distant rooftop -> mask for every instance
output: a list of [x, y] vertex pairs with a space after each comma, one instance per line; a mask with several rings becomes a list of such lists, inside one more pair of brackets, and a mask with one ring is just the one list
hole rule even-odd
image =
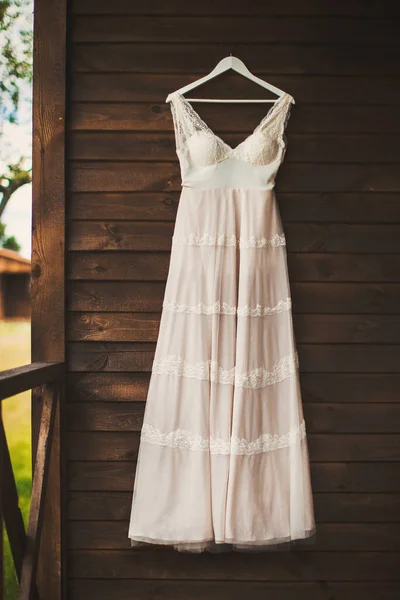
[[21, 256], [18, 252], [8, 249], [0, 248], [0, 273], [30, 273], [31, 269], [31, 260]]

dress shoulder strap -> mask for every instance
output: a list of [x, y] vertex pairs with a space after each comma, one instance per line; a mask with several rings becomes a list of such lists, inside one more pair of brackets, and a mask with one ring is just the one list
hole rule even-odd
[[279, 99], [271, 108], [267, 115], [262, 120], [255, 131], [260, 131], [268, 133], [268, 136], [274, 139], [283, 139], [284, 133], [291, 113], [291, 109], [293, 98], [290, 94], [287, 93], [282, 96]]
[[202, 129], [199, 116], [197, 114], [188, 102], [184, 101], [183, 97], [177, 92], [172, 92], [166, 97], [166, 102], [170, 102], [175, 134], [176, 146], [177, 150], [182, 149], [190, 136]]

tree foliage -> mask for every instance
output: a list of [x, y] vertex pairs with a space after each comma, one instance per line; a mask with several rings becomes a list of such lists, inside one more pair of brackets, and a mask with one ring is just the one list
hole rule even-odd
[[[32, 29], [26, 17], [32, 10], [32, 0], [0, 0], [0, 144], [5, 148], [3, 126], [5, 122], [16, 123], [20, 101], [21, 82], [32, 82]], [[0, 168], [0, 208], [0, 220], [13, 193], [22, 186], [31, 182], [31, 172], [23, 167], [24, 160], [22, 156], [18, 161]], [[0, 223], [0, 246], [18, 250], [19, 246], [13, 236], [7, 238], [5, 234], [5, 226]]]
[[23, 16], [32, 4], [30, 0], [0, 0], [0, 119], [15, 122], [20, 98], [20, 84], [22, 80], [31, 81], [32, 77], [32, 29], [28, 26]]
[[14, 236], [7, 236], [6, 233], [6, 225], [0, 222], [0, 248], [5, 248], [11, 250], [17, 251], [18, 252], [21, 248], [21, 247]]

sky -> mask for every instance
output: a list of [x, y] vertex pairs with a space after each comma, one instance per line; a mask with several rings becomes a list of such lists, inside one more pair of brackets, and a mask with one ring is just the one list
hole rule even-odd
[[[5, 164], [17, 162], [21, 156], [26, 157], [24, 164], [25, 168], [31, 168], [32, 137], [31, 98], [32, 90], [30, 84], [24, 83], [21, 87], [21, 98], [16, 124], [5, 123], [2, 125], [0, 170], [4, 172]], [[2, 219], [6, 226], [6, 236], [14, 235], [21, 247], [20, 254], [27, 258], [31, 258], [31, 232], [32, 210], [32, 186], [27, 184], [13, 194], [6, 207]], [[25, 14], [24, 18], [31, 24], [31, 14]], [[17, 34], [14, 39], [15, 44], [20, 44]]]

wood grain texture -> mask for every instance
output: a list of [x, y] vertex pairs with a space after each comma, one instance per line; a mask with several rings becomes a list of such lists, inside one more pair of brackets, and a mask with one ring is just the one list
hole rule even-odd
[[[293, 134], [290, 138], [290, 149], [288, 143], [285, 163], [305, 162], [344, 163], [351, 162], [373, 164], [400, 163], [400, 151], [395, 135], [332, 134], [328, 145], [323, 134], [304, 134]], [[175, 141], [172, 133], [163, 133], [96, 131], [75, 131], [70, 134], [70, 158], [74, 160], [104, 160], [139, 161], [143, 160], [160, 161], [176, 161]], [[238, 145], [243, 139], [242, 134], [228, 134], [223, 137], [232, 146]]]
[[[69, 90], [66, 294], [68, 354], [67, 407], [68, 595], [71, 599], [160, 600], [240, 599], [303, 600], [396, 600], [399, 590], [399, 466], [400, 384], [399, 365], [400, 248], [399, 161], [400, 47], [397, 36], [399, 7], [390, 2], [352, 0], [267, 3], [257, 0], [248, 6], [238, 1], [153, 2], [151, 7], [123, 0], [70, 0], [70, 38], [71, 42]], [[190, 556], [160, 547], [130, 549], [127, 530], [140, 435], [158, 331], [181, 185], [168, 93], [208, 73], [219, 60], [231, 53], [240, 57], [252, 72], [293, 95], [297, 101], [287, 127], [288, 150], [276, 183], [277, 198], [286, 236], [295, 332], [299, 351], [301, 387], [306, 420], [318, 530], [316, 543], [294, 552]], [[203, 103], [194, 106], [212, 130], [234, 146], [245, 138], [269, 109], [262, 104], [222, 105]], [[264, 97], [266, 92], [231, 71], [195, 91], [197, 97]]]
[[[32, 171], [33, 183], [31, 306], [32, 307], [31, 352], [32, 362], [65, 361], [65, 333], [64, 328], [65, 306], [65, 153], [67, 0], [36, 0], [34, 18], [33, 74], [33, 164]], [[60, 600], [65, 591], [64, 562], [64, 539], [61, 534], [63, 517], [62, 483], [64, 464], [63, 435], [63, 400], [60, 401], [55, 418], [42, 531], [39, 554], [37, 577], [37, 589], [40, 597]], [[33, 464], [36, 456], [35, 432], [38, 432], [44, 398], [39, 388], [32, 395]]]
[[[251, 71], [267, 79], [276, 75], [284, 75], [363, 76], [390, 76], [399, 75], [400, 69], [396, 47], [363, 43], [340, 43], [338, 38], [336, 44], [246, 44], [240, 47], [240, 57], [247, 65], [251, 65]], [[208, 73], [215, 64], [233, 50], [234, 44], [199, 44], [193, 43], [183, 46], [179, 43], [119, 43], [105, 44], [88, 42], [72, 46], [72, 70], [78, 72], [151, 73], [156, 75], [161, 74], [187, 74], [190, 64], [190, 75], [187, 79], [187, 83]], [[171, 86], [169, 91], [176, 89]]]
[[[355, 461], [368, 462], [373, 461], [396, 462], [400, 461], [400, 434], [310, 434], [308, 438], [310, 449], [311, 461], [330, 462]], [[68, 460], [89, 461], [127, 461], [136, 460], [139, 446], [139, 432], [68, 432]], [[380, 470], [380, 465], [376, 465], [376, 469]]]
[[[396, 499], [400, 490], [400, 480], [397, 476], [398, 466], [396, 462], [380, 462], [378, 466], [375, 462], [319, 462], [311, 461], [311, 473], [313, 489], [316, 494], [323, 494], [324, 505], [330, 506], [333, 512], [337, 506], [336, 501], [340, 500], [341, 504], [353, 507], [363, 504], [363, 513], [367, 519], [369, 504], [369, 494], [389, 494], [391, 499]], [[69, 499], [73, 498], [72, 492], [103, 492], [109, 494], [113, 492], [133, 492], [133, 481], [136, 465], [135, 460], [128, 461], [124, 460], [113, 461], [99, 460], [72, 460], [68, 465]], [[380, 518], [384, 519], [384, 512]]]
[[[338, 254], [313, 252], [315, 253], [288, 253], [289, 278], [292, 283], [305, 282], [369, 282], [396, 283], [400, 282], [400, 259], [399, 255], [386, 254], [382, 255], [368, 254]], [[67, 277], [72, 280], [121, 281], [166, 281], [168, 271], [170, 256], [168, 252], [127, 252], [121, 251], [117, 253], [107, 251], [87, 252], [70, 252], [67, 257]]]
[[[393, 109], [381, 111], [376, 106], [336, 104], [338, 105], [310, 104], [298, 103], [292, 111], [288, 133], [295, 134], [399, 134], [400, 126], [393, 117]], [[172, 132], [172, 120], [170, 106], [162, 99], [154, 103], [123, 103], [119, 102], [109, 103], [105, 102], [75, 103], [69, 124], [70, 130], [83, 131], [123, 131]], [[247, 104], [239, 105], [223, 110], [216, 104], [204, 104], [201, 108], [196, 106], [196, 110], [214, 132], [219, 134], [223, 132], [249, 134], [267, 112], [263, 104], [253, 105], [250, 112]]]
[[69, 594], [76, 600], [86, 600], [89, 596], [101, 600], [108, 600], [117, 593], [120, 600], [131, 600], [133, 588], [138, 598], [145, 600], [204, 600], [204, 598], [228, 598], [232, 600], [241, 600], [247, 593], [254, 600], [265, 600], [266, 596], [270, 600], [326, 600], [327, 596], [344, 600], [353, 600], [358, 597], [367, 600], [375, 600], [378, 596], [382, 600], [396, 600], [400, 593], [400, 585], [396, 583], [325, 582], [327, 581], [287, 583], [265, 582], [196, 581], [195, 586], [192, 582], [180, 581], [157, 580], [137, 581], [108, 579], [96, 580], [70, 579], [69, 584]]
[[[307, 193], [295, 192], [287, 193], [281, 192], [277, 198], [284, 224], [291, 223], [384, 223], [395, 224], [400, 222], [398, 207], [398, 193], [382, 193], [367, 191], [369, 192], [317, 192]], [[179, 191], [167, 192], [94, 192], [72, 193], [68, 194], [67, 213], [68, 220], [115, 219], [117, 214], [119, 220], [157, 221], [170, 222], [175, 220], [179, 201]]]
[[[317, 252], [371, 254], [400, 254], [400, 225], [383, 224], [343, 224], [287, 223], [284, 229], [287, 251], [292, 253]], [[75, 251], [133, 250], [146, 251], [170, 251], [172, 242], [173, 230], [173, 223], [156, 222], [118, 221], [110, 221], [104, 222], [98, 221], [76, 221], [69, 237], [68, 250]]]
[[[396, 344], [400, 338], [400, 315], [297, 315], [294, 321], [294, 328], [297, 342], [302, 343], [392, 343]], [[82, 313], [74, 312], [69, 315], [68, 330], [68, 341], [157, 342], [161, 315], [157, 313], [129, 313], [95, 312]]]
[[[386, 404], [382, 403], [366, 404], [361, 415], [359, 403], [343, 403], [332, 404], [327, 403], [305, 403], [304, 410], [308, 433], [397, 433], [400, 428], [400, 405], [395, 403]], [[144, 403], [140, 402], [125, 403], [105, 402], [98, 403], [92, 402], [84, 403], [71, 403], [68, 407], [68, 422], [70, 431], [140, 431], [143, 423]]]
[[[400, 179], [398, 166], [389, 164], [368, 166], [355, 164], [319, 164], [317, 169], [312, 163], [288, 163], [282, 167], [276, 182], [277, 190], [285, 192], [295, 191], [306, 192], [343, 192], [347, 191], [360, 192], [368, 191], [387, 192], [392, 192], [400, 190]], [[176, 163], [140, 162], [113, 162], [80, 161], [71, 163], [71, 174], [74, 182], [71, 188], [72, 192], [121, 192], [162, 190], [166, 192], [178, 190], [181, 186], [179, 174]]]
[[[283, 75], [258, 72], [259, 77], [264, 77], [279, 88], [289, 90], [294, 97], [304, 103], [367, 105], [380, 105], [384, 96], [385, 104], [394, 108], [400, 101], [400, 90], [390, 77], [371, 75], [348, 77], [338, 75], [334, 78], [322, 74], [312, 77], [305, 73], [300, 77], [293, 75]], [[73, 74], [71, 82], [71, 100], [75, 102], [100, 102], [157, 102], [166, 98], [171, 90], [178, 89], [196, 79], [196, 75], [185, 72], [184, 74], [176, 73], [175, 69], [170, 73], [134, 73], [114, 72], [100, 73], [92, 71], [84, 74], [77, 72]], [[218, 97], [228, 96], [239, 98], [249, 97], [248, 82], [236, 74], [227, 72], [224, 76], [207, 82], [208, 95]], [[251, 86], [251, 95], [255, 98], [267, 97], [267, 91], [257, 86]], [[196, 91], [196, 97], [204, 97], [207, 93], [199, 87]], [[269, 53], [273, 47], [268, 47]], [[247, 107], [252, 110], [252, 104]], [[99, 45], [99, 52], [103, 51]]]
[[[365, 374], [343, 373], [300, 373], [303, 403], [313, 402], [324, 403], [400, 403], [400, 396], [398, 392], [400, 381], [400, 374]], [[124, 372], [126, 373], [90, 372], [82, 373], [77, 372], [69, 374], [68, 385], [68, 402], [145, 402], [150, 378], [150, 373]]]
[[400, 556], [398, 552], [310, 552], [283, 552], [269, 553], [267, 562], [264, 552], [245, 557], [239, 552], [219, 556], [217, 561], [212, 554], [201, 557], [201, 569], [198, 557], [188, 555], [184, 556], [169, 549], [159, 549], [144, 553], [142, 549], [135, 550], [119, 550], [89, 551], [70, 551], [69, 556], [69, 573], [72, 578], [152, 579], [161, 579], [239, 581], [318, 581], [322, 580], [335, 581], [400, 581], [398, 562]]
[[339, 38], [342, 43], [352, 43], [355, 38], [361, 43], [371, 43], [375, 46], [388, 43], [388, 39], [395, 44], [397, 31], [394, 20], [386, 17], [377, 17], [373, 19], [352, 19], [338, 16], [334, 19], [320, 16], [294, 17], [287, 15], [283, 18], [264, 15], [252, 16], [243, 15], [239, 19], [228, 14], [213, 18], [199, 16], [195, 17], [176, 15], [172, 17], [165, 15], [162, 20], [151, 16], [122, 16], [109, 14], [105, 17], [101, 15], [75, 15], [74, 26], [71, 35], [73, 42], [124, 42], [191, 43], [252, 44], [256, 43], [273, 44], [297, 43], [302, 44], [335, 44]]
[[[393, 549], [398, 549], [398, 542], [394, 539], [399, 532], [400, 511], [399, 506], [399, 494], [371, 493], [346, 493], [316, 492], [314, 504], [317, 523], [328, 525], [336, 524], [339, 526], [331, 530], [334, 537], [340, 538], [347, 536], [352, 524], [357, 524], [356, 537], [361, 538], [362, 525], [370, 524], [369, 533], [376, 532], [378, 536], [385, 534]], [[129, 521], [133, 488], [133, 477], [131, 476], [130, 488], [125, 491], [102, 492], [98, 491], [79, 491], [71, 492], [68, 497], [68, 518], [75, 523], [71, 526], [77, 544], [92, 543], [92, 548], [103, 549], [122, 549], [128, 547], [124, 544], [126, 536], [127, 521]], [[324, 550], [327, 550], [326, 544], [329, 540], [329, 527], [320, 529], [317, 544], [321, 541], [324, 545]], [[389, 537], [388, 524], [393, 526], [393, 537]], [[90, 547], [82, 545], [74, 549], [85, 549]], [[312, 544], [312, 550], [316, 549], [316, 544]], [[102, 544], [95, 545], [100, 539]], [[107, 531], [111, 531], [109, 540]], [[380, 525], [375, 530], [374, 525]], [[388, 544], [384, 549], [389, 550]], [[96, 524], [100, 525], [96, 531]], [[110, 540], [111, 545], [107, 545]]]
[[[300, 362], [300, 373], [307, 373], [398, 373], [398, 362], [400, 358], [400, 344], [298, 344], [298, 351]], [[147, 342], [69, 342], [68, 347], [69, 371], [90, 372], [97, 371], [118, 372], [129, 371], [150, 372], [154, 357], [155, 343]]]
[[[398, 537], [400, 530], [400, 525], [396, 523], [317, 523], [319, 533], [316, 541], [299, 548], [300, 552], [322, 553], [332, 551], [340, 552], [351, 551], [364, 551], [399, 552], [400, 543]], [[69, 522], [68, 526], [69, 538], [69, 547], [73, 550], [130, 550], [130, 542], [127, 533], [128, 532], [131, 496], [127, 495], [125, 502], [125, 519], [121, 521], [99, 521], [93, 522], [81, 520]], [[119, 502], [116, 498], [109, 501]]]
[[[259, 16], [257, 15], [280, 16], [307, 15], [354, 16], [365, 18], [382, 15], [382, 10], [385, 9], [385, 14], [395, 16], [398, 12], [395, 5], [387, 0], [372, 0], [366, 3], [361, 0], [338, 0], [333, 4], [323, 4], [316, 0], [309, 0], [299, 5], [296, 0], [287, 0], [282, 4], [272, 3], [265, 4], [264, 0], [254, 0], [249, 7], [244, 8], [242, 3], [237, 0], [221, 0], [217, 3], [212, 0], [203, 0], [202, 4], [190, 4], [185, 7], [185, 13], [193, 15], [222, 16], [229, 10], [230, 14], [239, 16], [246, 15]], [[110, 9], [108, 3], [100, 3], [96, 0], [72, 0], [72, 11], [76, 14], [109, 14]], [[133, 3], [129, 0], [114, 0], [112, 14], [133, 15], [147, 14], [149, 9], [145, 5]], [[168, 6], [161, 0], [152, 0], [152, 13], [159, 15], [180, 15], [182, 11], [182, 0], [170, 0]]]
[[[395, 283], [386, 283], [377, 284], [360, 282], [354, 283], [334, 283], [324, 282], [310, 283], [292, 282], [291, 286], [293, 314], [305, 313], [310, 314], [398, 314], [400, 299], [400, 285]], [[149, 282], [137, 281], [82, 281], [76, 280], [69, 282], [69, 288], [68, 307], [70, 311], [97, 311], [124, 312], [128, 311], [143, 312], [160, 312], [162, 308], [162, 302], [166, 283], [154, 281]]]

